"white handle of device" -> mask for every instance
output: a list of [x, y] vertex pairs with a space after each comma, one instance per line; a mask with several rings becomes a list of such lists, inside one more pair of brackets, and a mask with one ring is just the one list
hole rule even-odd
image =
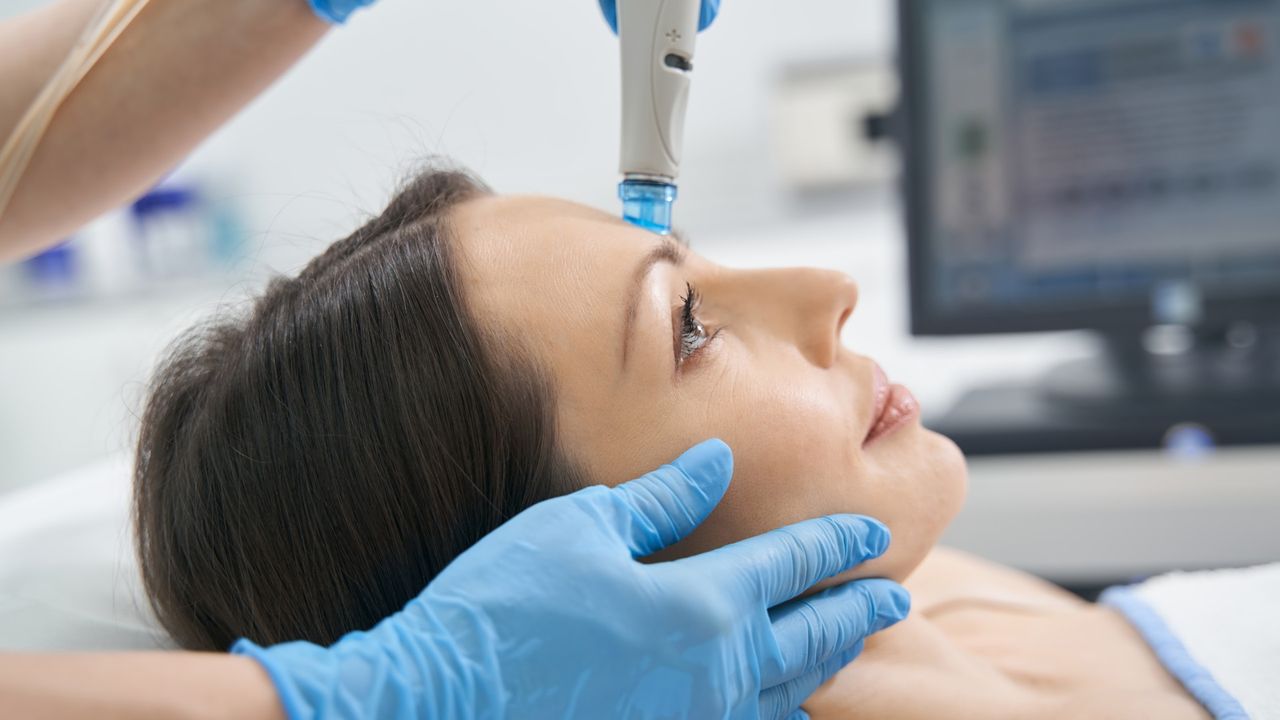
[[646, 178], [671, 182], [679, 176], [685, 122], [702, 0], [618, 0], [618, 25], [622, 62], [622, 120], [621, 173], [628, 178]]

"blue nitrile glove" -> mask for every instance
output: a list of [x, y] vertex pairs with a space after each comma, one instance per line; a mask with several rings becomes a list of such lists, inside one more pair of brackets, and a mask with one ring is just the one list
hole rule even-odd
[[[699, 31], [707, 29], [715, 20], [719, 12], [720, 0], [702, 0], [699, 27]], [[609, 25], [616, 34], [618, 30], [617, 11], [617, 0], [599, 0], [600, 6]]]
[[353, 12], [374, 3], [376, 0], [308, 0], [309, 5], [319, 17], [331, 23], [338, 24], [344, 23]]
[[844, 514], [797, 524], [698, 556], [654, 565], [636, 561], [687, 536], [711, 511], [728, 488], [733, 456], [723, 442], [707, 441], [657, 471], [613, 489], [597, 486], [529, 508], [461, 555], [403, 610], [367, 632], [350, 633], [328, 649], [300, 641], [262, 649], [242, 639], [232, 651], [253, 657], [268, 669], [290, 718], [698, 718], [803, 718], [799, 703], [860, 652], [864, 637], [904, 618], [910, 605], [906, 590], [887, 580], [859, 580], [799, 601], [787, 602], [815, 583], [882, 553], [890, 541], [887, 529], [873, 520]]

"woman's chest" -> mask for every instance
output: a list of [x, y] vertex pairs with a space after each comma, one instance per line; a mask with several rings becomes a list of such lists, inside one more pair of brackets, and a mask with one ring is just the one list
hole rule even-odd
[[1167, 689], [1177, 687], [1136, 632], [1120, 615], [1104, 607], [1087, 603], [1042, 580], [963, 553], [938, 548], [909, 581], [920, 613], [951, 643], [966, 654], [991, 667], [1020, 686], [1039, 691], [1071, 691], [1081, 688]]
[[934, 625], [962, 650], [984, 661], [1012, 681], [1025, 688], [1052, 693], [1069, 693], [1085, 690], [1093, 691], [1180, 692], [1177, 682], [1166, 672], [1133, 629], [1119, 615], [1104, 607], [1090, 606], [1062, 610], [1030, 611], [996, 610], [975, 606], [953, 610], [931, 618]]

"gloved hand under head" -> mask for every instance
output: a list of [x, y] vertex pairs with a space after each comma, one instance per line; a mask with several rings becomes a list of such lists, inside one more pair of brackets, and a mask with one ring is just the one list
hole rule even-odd
[[798, 603], [787, 602], [817, 583], [885, 552], [889, 539], [887, 528], [873, 520], [848, 514], [804, 522], [690, 558], [646, 565], [638, 560], [686, 537], [711, 512], [728, 487], [734, 461], [726, 444], [709, 440], [657, 471], [613, 489], [597, 486], [533, 506], [460, 555], [406, 608], [369, 631], [349, 634], [328, 650], [308, 643], [291, 643], [264, 649], [242, 640], [234, 651], [254, 657], [270, 671], [291, 717], [360, 718], [638, 717], [787, 719], [804, 716], [798, 704], [860, 652], [863, 638], [904, 618], [910, 602], [905, 590], [889, 580], [862, 580], [827, 590]]

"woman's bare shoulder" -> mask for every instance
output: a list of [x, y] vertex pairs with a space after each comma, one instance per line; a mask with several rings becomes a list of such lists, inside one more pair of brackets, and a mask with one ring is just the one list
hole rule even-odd
[[864, 654], [805, 703], [814, 720], [909, 719], [946, 717], [958, 720], [1009, 718], [1162, 718], [1202, 720], [1208, 716], [1168, 675], [1129, 625], [1112, 611], [1086, 602], [1039, 578], [954, 550], [936, 549], [905, 583], [913, 595], [913, 612], [906, 621], [867, 640]]
[[1147, 718], [1158, 718], [1162, 720], [1212, 720], [1212, 716], [1200, 705], [1189, 697], [1182, 697], [1167, 693], [1143, 693], [1124, 692], [1115, 694], [1085, 693], [1059, 701], [1042, 716], [1048, 720], [1075, 720], [1079, 718], [1089, 718], [1093, 720], [1139, 720]]
[[[1000, 664], [956, 644], [934, 623], [914, 614], [906, 621], [869, 639], [863, 654], [806, 701], [805, 708], [814, 720], [993, 720], [1039, 718], [1046, 720], [1115, 719], [1208, 720], [1205, 711], [1167, 678], [1151, 678], [1143, 668], [1147, 663], [1099, 649], [1100, 671], [1093, 678], [1072, 669], [1076, 662], [1069, 650], [1080, 638], [1041, 637], [1036, 633], [1019, 633], [1030, 651], [1024, 662], [1013, 662], [1024, 673], [1039, 674], [1037, 681], [1027, 682]], [[1098, 648], [1094, 638], [1085, 637], [1082, 644]], [[1160, 675], [1158, 667], [1150, 673]]]

